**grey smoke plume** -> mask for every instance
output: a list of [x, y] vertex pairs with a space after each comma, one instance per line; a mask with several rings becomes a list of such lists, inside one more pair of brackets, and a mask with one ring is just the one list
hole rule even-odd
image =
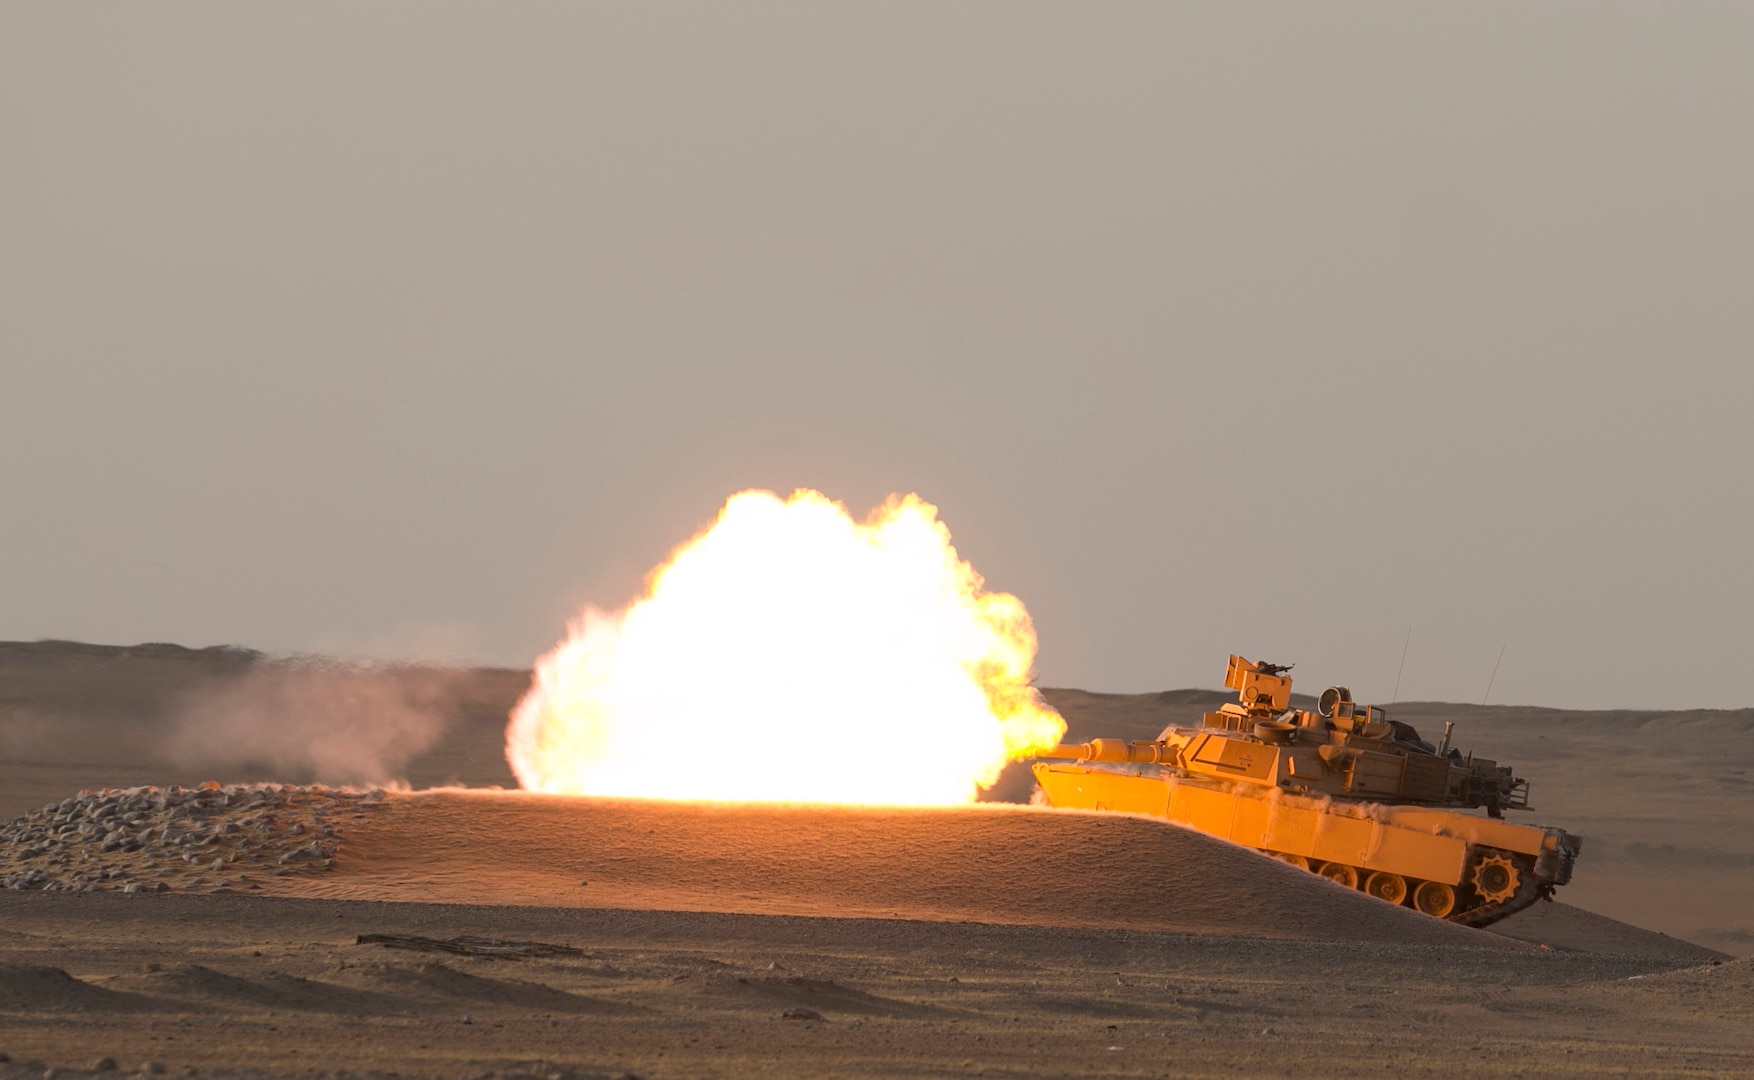
[[443, 669], [363, 666], [324, 659], [293, 659], [260, 664], [237, 676], [210, 682], [188, 692], [174, 711], [160, 756], [172, 764], [203, 769], [265, 769], [288, 778], [343, 784], [383, 783], [401, 777], [411, 759], [432, 748], [457, 718], [451, 673]]

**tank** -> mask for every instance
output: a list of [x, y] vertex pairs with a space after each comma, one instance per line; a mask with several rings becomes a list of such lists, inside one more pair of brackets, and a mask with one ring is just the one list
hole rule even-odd
[[1323, 692], [1314, 711], [1291, 708], [1290, 667], [1232, 656], [1224, 685], [1238, 691], [1238, 700], [1204, 715], [1200, 728], [1169, 726], [1153, 741], [1102, 739], [1054, 748], [1032, 767], [1043, 801], [1052, 806], [1135, 813], [1161, 817], [1248, 847], [1383, 900], [1466, 925], [1482, 927], [1549, 896], [1568, 881], [1583, 841], [1562, 829], [1513, 823], [1504, 814], [1529, 811], [1529, 784], [1507, 766], [1450, 748], [1453, 725], [1448, 725], [1438, 746], [1379, 707], [1356, 704], [1348, 687], [1334, 685]]

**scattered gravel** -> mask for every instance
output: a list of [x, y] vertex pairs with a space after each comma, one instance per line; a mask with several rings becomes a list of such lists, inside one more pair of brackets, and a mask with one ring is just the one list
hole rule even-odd
[[176, 786], [89, 791], [37, 810], [0, 828], [0, 886], [12, 889], [81, 892], [117, 890], [129, 893], [184, 891], [242, 891], [260, 888], [268, 878], [319, 874], [331, 869], [343, 839], [343, 823], [382, 801], [382, 790], [364, 792], [313, 785], [224, 785], [211, 781], [192, 789]]

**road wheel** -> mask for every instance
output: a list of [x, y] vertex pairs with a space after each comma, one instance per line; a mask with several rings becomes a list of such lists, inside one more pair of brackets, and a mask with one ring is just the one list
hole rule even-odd
[[1471, 878], [1472, 886], [1486, 904], [1494, 904], [1510, 900], [1516, 895], [1520, 882], [1520, 874], [1518, 868], [1509, 856], [1501, 852], [1488, 851], [1481, 854], [1475, 861]]
[[1456, 891], [1449, 885], [1433, 881], [1419, 883], [1413, 894], [1413, 906], [1422, 913], [1438, 918], [1444, 918], [1453, 912], [1456, 906]]
[[1364, 890], [1371, 895], [1392, 904], [1400, 905], [1405, 899], [1408, 892], [1407, 881], [1399, 875], [1379, 871], [1369, 875], [1364, 884]]
[[1269, 851], [1263, 851], [1270, 857], [1303, 870], [1310, 870], [1310, 864], [1308, 860], [1301, 856], [1289, 853]]
[[1316, 872], [1320, 875], [1348, 888], [1356, 888], [1358, 884], [1358, 876], [1356, 871], [1353, 867], [1335, 862], [1328, 862], [1320, 865]]

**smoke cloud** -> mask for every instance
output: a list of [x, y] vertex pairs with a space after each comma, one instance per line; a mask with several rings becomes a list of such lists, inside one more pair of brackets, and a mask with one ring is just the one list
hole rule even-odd
[[451, 673], [443, 669], [368, 666], [323, 659], [297, 659], [257, 665], [241, 675], [209, 683], [187, 693], [173, 712], [161, 755], [168, 763], [190, 768], [266, 770], [289, 779], [348, 784], [380, 784], [402, 776], [410, 760], [432, 748], [457, 719]]

